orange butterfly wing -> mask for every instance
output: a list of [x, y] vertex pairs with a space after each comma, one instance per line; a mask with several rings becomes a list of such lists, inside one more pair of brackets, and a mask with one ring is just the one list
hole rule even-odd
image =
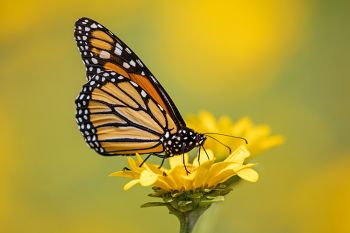
[[113, 71], [131, 80], [137, 84], [161, 106], [175, 122], [176, 127], [170, 129], [172, 133], [176, 132], [178, 129], [186, 126], [184, 121], [175, 105], [160, 83], [157, 81], [149, 70], [132, 50], [116, 36], [102, 25], [88, 18], [80, 18], [75, 25], [75, 37], [84, 63], [87, 69], [87, 79], [90, 80], [96, 75], [104, 71]]
[[159, 153], [164, 151], [164, 147], [161, 139], [171, 128], [177, 127], [172, 119], [162, 107], [138, 85], [129, 79], [112, 71], [104, 71], [93, 77], [84, 85], [80, 94], [76, 100], [77, 111], [76, 117], [80, 130], [89, 146], [102, 155], [125, 155], [138, 153], [142, 154], [149, 153]]

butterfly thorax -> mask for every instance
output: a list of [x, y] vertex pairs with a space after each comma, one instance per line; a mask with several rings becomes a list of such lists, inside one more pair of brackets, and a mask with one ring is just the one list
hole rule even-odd
[[167, 131], [161, 139], [160, 139], [163, 144], [166, 153], [170, 155], [179, 155], [187, 152], [191, 150], [195, 147], [201, 146], [207, 138], [202, 134], [196, 133], [195, 131], [191, 129], [186, 127], [181, 129], [176, 133], [175, 134], [171, 134]]

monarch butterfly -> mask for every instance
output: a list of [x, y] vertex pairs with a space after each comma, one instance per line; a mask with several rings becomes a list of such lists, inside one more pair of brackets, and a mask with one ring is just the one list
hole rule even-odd
[[107, 156], [120, 155], [149, 154], [145, 161], [153, 154], [163, 158], [161, 166], [166, 158], [177, 155], [182, 155], [196, 147], [202, 147], [206, 139], [205, 134], [198, 133], [187, 127], [177, 108], [165, 90], [149, 70], [131, 49], [109, 30], [100, 24], [88, 18], [81, 18], [75, 24], [74, 35], [84, 63], [86, 67], [87, 82], [83, 87], [75, 102], [77, 111], [76, 117], [79, 128], [87, 144], [99, 154]]

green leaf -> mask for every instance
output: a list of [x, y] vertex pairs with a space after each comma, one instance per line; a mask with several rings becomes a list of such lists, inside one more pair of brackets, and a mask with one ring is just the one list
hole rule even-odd
[[217, 196], [215, 197], [210, 197], [210, 199], [206, 200], [202, 200], [201, 203], [211, 203], [224, 201], [224, 196]]
[[159, 197], [157, 198], [162, 197], [162, 194], [160, 193], [150, 193], [152, 194], [148, 194], [148, 196], [153, 197]]
[[185, 206], [192, 203], [192, 201], [179, 201], [178, 204], [178, 206]]
[[204, 195], [203, 194], [199, 192], [200, 193], [195, 193], [190, 196], [195, 199], [200, 198]]
[[164, 202], [169, 203], [167, 202], [172, 202], [174, 199], [171, 197], [163, 197]]
[[237, 184], [241, 181], [241, 178], [238, 176], [234, 176], [232, 177], [225, 182], [224, 183], [226, 186], [231, 187]]
[[150, 202], [146, 203], [142, 205], [141, 204], [141, 208], [151, 207], [162, 206], [166, 206], [169, 204], [162, 202]]
[[176, 193], [171, 193], [171, 196], [174, 197], [181, 196], [179, 195], [183, 194], [183, 192], [174, 192]]

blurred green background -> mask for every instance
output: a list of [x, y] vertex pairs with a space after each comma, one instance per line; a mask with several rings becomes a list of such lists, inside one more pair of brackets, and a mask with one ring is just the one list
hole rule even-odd
[[144, 61], [171, 95], [183, 115], [206, 109], [218, 116], [226, 114], [235, 119], [247, 115], [257, 123], [268, 123], [275, 133], [282, 134], [288, 139], [285, 144], [256, 158], [261, 178], [257, 184], [246, 183], [227, 197], [226, 201], [213, 209], [215, 217], [204, 216], [201, 223], [208, 225], [208, 232], [236, 233], [265, 232], [306, 232], [350, 232], [350, 148], [349, 144], [350, 118], [350, 1], [255, 1], [251, 2], [221, 1], [65, 1], [56, 2], [40, 1], [3, 1], [1, 14], [0, 53], [0, 149], [0, 232], [80, 232], [84, 233], [103, 232], [179, 232], [176, 218], [167, 214], [166, 208], [140, 209], [139, 205], [152, 200], [145, 195], [151, 190], [137, 187], [127, 192], [121, 190], [126, 180], [106, 176], [126, 165], [126, 158], [98, 156], [85, 145], [75, 122], [75, 98], [85, 80], [85, 70], [73, 38], [73, 24], [79, 17], [86, 16], [101, 22], [126, 42]]

